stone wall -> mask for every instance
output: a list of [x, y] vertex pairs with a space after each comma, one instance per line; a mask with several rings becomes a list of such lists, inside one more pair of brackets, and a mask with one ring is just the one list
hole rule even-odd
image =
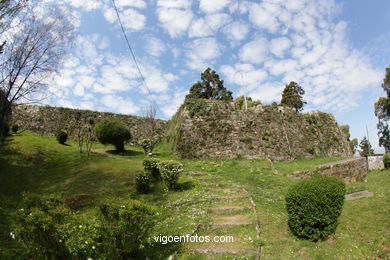
[[372, 156], [368, 156], [367, 160], [368, 166], [368, 170], [380, 170], [384, 169], [383, 156], [384, 155], [374, 155]]
[[[89, 118], [94, 118], [95, 123], [105, 118], [112, 117], [117, 118], [129, 127], [131, 133], [135, 141], [146, 137], [145, 134], [145, 127], [147, 127], [146, 118], [129, 115], [101, 112], [86, 110], [74, 109], [59, 107], [42, 106], [20, 105], [16, 105], [12, 107], [12, 124], [18, 124], [21, 129], [27, 130], [44, 135], [54, 135], [57, 130], [62, 129], [66, 130], [71, 138], [76, 138], [77, 133], [75, 127], [79, 121], [78, 118], [84, 119]], [[156, 124], [155, 139], [161, 139], [164, 135], [166, 125], [166, 121], [162, 120], [156, 120]]]
[[333, 162], [321, 165], [316, 168], [315, 173], [319, 173], [324, 175], [337, 177], [343, 179], [346, 183], [360, 181], [366, 181], [367, 175], [367, 161], [365, 157], [360, 157], [358, 158], [353, 158], [335, 162]]
[[351, 150], [345, 137], [334, 117], [330, 114], [319, 112], [315, 112], [300, 114], [295, 113], [292, 109], [278, 106], [258, 106], [250, 111], [237, 110], [232, 102], [213, 101], [207, 100], [209, 112], [204, 116], [190, 116], [188, 108], [184, 104], [169, 123], [167, 132], [168, 140], [175, 152], [183, 158], [234, 158], [238, 156], [253, 158], [269, 158], [273, 160], [289, 160], [297, 158], [306, 158], [320, 155], [325, 156], [347, 157], [352, 156]]
[[347, 183], [359, 181], [366, 181], [367, 175], [367, 161], [365, 157], [360, 157], [358, 158], [352, 158], [334, 162], [329, 163], [317, 166], [315, 170], [313, 171], [306, 170], [293, 172], [289, 177], [297, 178], [300, 179], [307, 178], [315, 174], [322, 174], [328, 176], [338, 177]]

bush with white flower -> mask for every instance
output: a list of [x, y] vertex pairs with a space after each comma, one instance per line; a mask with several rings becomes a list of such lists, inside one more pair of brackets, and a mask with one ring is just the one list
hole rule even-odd
[[177, 182], [180, 176], [180, 175], [183, 171], [183, 165], [175, 161], [167, 160], [169, 161], [162, 161], [158, 163], [158, 165], [162, 179], [168, 190], [175, 190], [177, 187]]

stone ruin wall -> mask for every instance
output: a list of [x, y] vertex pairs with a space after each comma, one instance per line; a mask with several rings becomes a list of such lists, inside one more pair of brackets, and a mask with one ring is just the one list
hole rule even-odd
[[237, 110], [233, 102], [226, 102], [206, 100], [209, 108], [209, 116], [196, 116], [191, 118], [184, 104], [167, 126], [168, 140], [172, 145], [174, 151], [182, 158], [211, 158], [224, 159], [240, 157], [255, 158], [269, 158], [273, 160], [290, 160], [298, 158], [307, 158], [318, 156], [351, 157], [352, 153], [345, 136], [336, 121], [333, 115], [320, 112], [314, 112], [299, 114], [288, 108], [279, 106], [264, 106], [260, 105], [250, 111]]
[[[12, 108], [11, 124], [17, 124], [21, 129], [31, 131], [43, 135], [55, 135], [57, 130], [62, 129], [67, 131], [70, 138], [76, 139], [77, 135], [75, 127], [77, 125], [78, 117], [83, 119], [90, 118], [94, 118], [96, 123], [106, 118], [113, 117], [120, 120], [129, 128], [134, 141], [147, 137], [145, 135], [145, 127], [146, 118], [129, 115], [101, 112], [86, 110], [74, 109], [59, 107], [43, 106], [21, 105], [14, 105]], [[155, 139], [162, 139], [164, 135], [166, 126], [166, 121], [157, 119], [156, 124]]]

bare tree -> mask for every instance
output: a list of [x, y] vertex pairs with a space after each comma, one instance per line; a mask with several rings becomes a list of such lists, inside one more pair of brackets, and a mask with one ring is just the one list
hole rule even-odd
[[157, 140], [155, 140], [157, 125], [156, 115], [157, 109], [155, 104], [149, 104], [151, 105], [145, 107], [142, 112], [143, 115], [145, 119], [143, 126], [144, 135], [146, 139], [141, 140], [140, 143], [144, 150], [147, 154], [151, 153], [155, 144]]
[[[27, 10], [20, 19], [21, 21], [17, 29], [12, 32], [7, 32], [9, 35], [1, 57], [0, 68], [0, 90], [4, 93], [5, 97], [11, 104], [22, 101], [33, 102], [39, 101], [35, 95], [39, 92], [44, 93], [48, 83], [47, 79], [52, 73], [57, 71], [65, 55], [68, 51], [74, 35], [74, 29], [72, 24], [64, 13], [59, 8], [54, 8], [49, 11], [45, 9], [45, 15], [38, 15], [32, 10]], [[0, 121], [4, 120], [9, 110], [4, 108], [0, 115]]]

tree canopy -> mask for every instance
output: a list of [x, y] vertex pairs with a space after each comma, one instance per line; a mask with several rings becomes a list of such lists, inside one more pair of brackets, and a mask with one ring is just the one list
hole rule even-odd
[[352, 153], [354, 154], [356, 153], [356, 149], [358, 145], [358, 138], [350, 139], [351, 135], [350, 133], [350, 129], [349, 125], [340, 125], [341, 129], [343, 132], [350, 146]]
[[386, 97], [380, 97], [375, 104], [375, 114], [378, 118], [378, 122], [377, 126], [379, 139], [379, 145], [385, 148], [385, 151], [388, 152], [390, 151], [390, 132], [389, 128], [390, 112], [390, 68], [386, 68], [386, 73], [385, 77], [381, 86], [386, 93]]
[[366, 137], [364, 137], [360, 143], [359, 145], [360, 149], [359, 152], [360, 156], [361, 156], [365, 157], [371, 154], [374, 154], [374, 150], [371, 148], [371, 144], [370, 143]]
[[218, 74], [213, 70], [211, 68], [207, 68], [201, 75], [201, 80], [194, 84], [190, 89], [190, 93], [186, 97], [186, 99], [196, 98], [200, 98], [218, 100], [233, 101], [232, 92], [226, 89], [223, 85], [223, 80], [220, 79]]
[[305, 92], [297, 83], [292, 81], [288, 84], [285, 87], [282, 94], [281, 104], [284, 105], [295, 108], [295, 109], [297, 113], [301, 111], [303, 109], [303, 105], [307, 103], [308, 102], [303, 101], [303, 96]]

